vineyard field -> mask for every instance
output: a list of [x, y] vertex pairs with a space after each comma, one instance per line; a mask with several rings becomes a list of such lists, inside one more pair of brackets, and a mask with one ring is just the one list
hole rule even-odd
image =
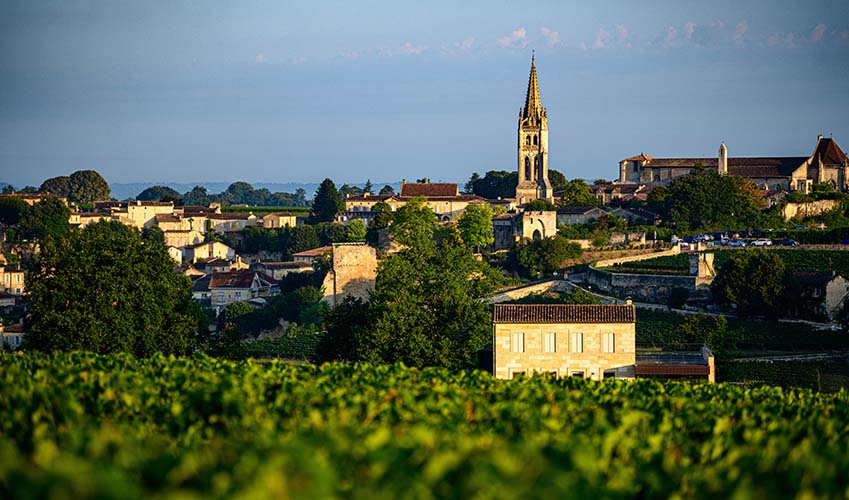
[[[773, 252], [781, 258], [787, 270], [798, 272], [811, 272], [834, 271], [849, 276], [849, 251], [793, 249], [773, 249], [767, 251]], [[624, 263], [611, 269], [618, 272], [672, 274], [687, 274], [689, 267], [688, 255], [684, 254], [670, 256], [664, 256], [642, 261]], [[735, 250], [720, 249], [714, 251], [714, 263], [716, 270], [735, 252], [748, 251], [747, 249]]]
[[822, 394], [802, 389], [641, 381], [592, 381], [533, 377], [501, 382], [482, 372], [452, 373], [442, 369], [413, 369], [398, 365], [336, 364], [295, 366], [279, 362], [228, 361], [207, 357], [138, 359], [125, 355], [0, 353], [0, 498], [444, 498], [612, 498], [633, 497], [728, 498], [846, 497], [849, 493], [849, 393]]

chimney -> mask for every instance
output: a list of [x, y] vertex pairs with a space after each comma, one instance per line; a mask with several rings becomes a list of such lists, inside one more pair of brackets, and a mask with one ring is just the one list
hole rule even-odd
[[728, 175], [728, 163], [727, 148], [723, 140], [719, 149], [718, 162], [718, 173], [721, 175]]

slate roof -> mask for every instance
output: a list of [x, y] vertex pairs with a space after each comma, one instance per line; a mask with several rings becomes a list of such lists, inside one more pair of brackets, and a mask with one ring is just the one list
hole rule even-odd
[[635, 307], [631, 305], [597, 305], [575, 304], [495, 304], [494, 308], [493, 323], [527, 323], [531, 324], [546, 323], [588, 323], [592, 324], [609, 323], [634, 323], [636, 319]]
[[247, 220], [254, 215], [251, 213], [223, 213], [219, 214], [215, 213], [211, 213], [207, 215], [207, 219], [218, 220]]
[[181, 219], [179, 216], [172, 214], [158, 214], [154, 216], [157, 224], [162, 223], [177, 223], [181, 221]]
[[458, 184], [454, 183], [410, 183], [402, 185], [400, 196], [409, 197], [423, 196], [428, 197], [453, 197], [459, 194]]
[[597, 207], [587, 206], [578, 206], [576, 207], [561, 207], [557, 209], [557, 214], [576, 215], [582, 215], [587, 214], [594, 211], [604, 211]]
[[249, 289], [253, 282], [254, 276], [258, 277], [269, 285], [273, 285], [279, 282], [261, 272], [250, 270], [237, 270], [235, 271], [216, 272], [206, 276], [195, 282], [193, 289], [195, 291], [203, 291], [222, 288], [241, 289]]
[[293, 254], [293, 257], [297, 256], [298, 257], [317, 257], [322, 255], [327, 252], [332, 252], [332, 246], [324, 246], [317, 248], [300, 252]]
[[[793, 172], [808, 160], [808, 157], [728, 157], [728, 173], [732, 175], [753, 178], [790, 177]], [[718, 168], [718, 160], [715, 156], [711, 158], [653, 158], [642, 168], [693, 168], [699, 162], [704, 168]], [[618, 186], [614, 184], [608, 186]], [[595, 185], [592, 190], [596, 190]]]
[[838, 273], [827, 271], [825, 272], [794, 272], [793, 275], [799, 282], [802, 286], [824, 286], [838, 276]]
[[309, 263], [301, 261], [281, 261], [277, 262], [261, 262], [255, 266], [267, 269], [291, 269], [309, 267], [313, 267]]
[[847, 160], [847, 156], [832, 138], [821, 138], [818, 142], [816, 149], [814, 152], [814, 158], [820, 158], [823, 164], [830, 165], [838, 164], [841, 165]]

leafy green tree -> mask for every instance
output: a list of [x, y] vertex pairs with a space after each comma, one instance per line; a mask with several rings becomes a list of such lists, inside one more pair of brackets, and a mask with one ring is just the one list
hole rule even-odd
[[247, 301], [239, 301], [226, 305], [222, 311], [222, 319], [225, 321], [233, 321], [254, 311], [253, 307]]
[[108, 184], [102, 176], [97, 172], [93, 170], [79, 170], [71, 174], [69, 178], [69, 189], [68, 200], [82, 204], [90, 204], [96, 201], [109, 200], [111, 190]]
[[537, 199], [527, 203], [523, 207], [524, 211], [528, 212], [535, 211], [553, 211], [557, 208], [550, 202], [546, 200], [541, 199]]
[[735, 307], [740, 316], [759, 315], [777, 316], [779, 310], [784, 286], [785, 266], [783, 261], [776, 253], [760, 250], [737, 251], [719, 267], [716, 278], [710, 286], [715, 300], [725, 306]]
[[561, 206], [598, 206], [599, 202], [592, 193], [588, 184], [582, 179], [574, 179], [566, 184], [563, 189], [563, 193], [560, 200]]
[[59, 176], [45, 180], [40, 186], [39, 191], [45, 193], [61, 197], [70, 198], [70, 178], [67, 176]]
[[470, 185], [467, 184], [466, 188], [471, 187], [473, 194], [489, 199], [508, 198], [515, 196], [515, 189], [518, 183], [518, 172], [514, 171], [497, 171], [493, 170], [487, 172], [482, 178], [478, 176]]
[[492, 221], [493, 213], [488, 204], [484, 203], [470, 203], [459, 217], [457, 225], [459, 232], [463, 242], [469, 247], [478, 249], [494, 242], [494, 237]]
[[370, 180], [371, 179], [367, 179], [367, 181], [362, 190], [363, 193], [373, 194], [373, 189], [374, 189], [373, 185]]
[[663, 195], [663, 207], [661, 212], [677, 229], [688, 230], [752, 226], [759, 215], [762, 204], [762, 199], [756, 186], [749, 180], [738, 176], [720, 175], [715, 170], [706, 170], [697, 165], [692, 174], [673, 179]]
[[475, 171], [471, 176], [469, 180], [465, 183], [463, 188], [463, 192], [467, 194], [474, 194], [474, 187], [477, 182], [481, 179], [480, 175]]
[[348, 223], [346, 228], [347, 236], [347, 240], [351, 242], [358, 242], [365, 241], [367, 230], [365, 222], [361, 219], [354, 219]]
[[162, 201], [165, 197], [173, 200], [177, 199], [181, 199], [181, 194], [175, 190], [166, 186], [156, 185], [147, 188], [136, 196], [136, 200], [147, 201]]
[[320, 241], [315, 229], [311, 226], [307, 225], [293, 227], [288, 229], [287, 247], [285, 253], [290, 256], [296, 253], [320, 247]]
[[60, 237], [70, 231], [69, 217], [71, 212], [67, 205], [57, 197], [47, 197], [35, 204], [26, 208], [20, 220], [18, 230], [21, 237], [27, 240], [36, 240], [41, 241], [49, 237]]
[[548, 274], [560, 269], [566, 259], [580, 257], [583, 251], [578, 243], [571, 242], [560, 235], [539, 240], [524, 239], [516, 244], [510, 251], [508, 258], [508, 263], [512, 268], [516, 269], [526, 276], [535, 277], [543, 273]]
[[119, 223], [102, 221], [56, 239], [46, 239], [42, 245], [41, 255], [27, 276], [27, 287], [32, 299], [32, 310], [26, 319], [26, 346], [37, 350], [54, 351], [86, 350], [100, 353], [129, 352], [139, 356], [147, 356], [156, 352], [187, 354], [193, 349], [200, 314], [191, 297], [191, 281], [184, 276], [173, 273], [173, 263], [164, 245], [158, 242], [143, 240], [139, 231]]
[[11, 194], [15, 193], [15, 191], [14, 187], [10, 184], [3, 186], [2, 190], [0, 193], [5, 194]]
[[348, 241], [347, 230], [343, 224], [334, 222], [332, 223], [321, 223], [313, 226], [319, 238], [320, 246], [326, 246], [335, 243], [342, 243]]
[[194, 206], [208, 206], [211, 201], [210, 197], [206, 188], [201, 186], [195, 186], [192, 190], [184, 194], [182, 198], [185, 205]]
[[427, 200], [423, 197], [415, 197], [408, 201], [405, 205], [394, 212], [393, 223], [390, 230], [393, 236], [398, 243], [412, 247], [424, 246], [433, 241], [438, 220], [433, 212], [427, 204]]
[[366, 234], [366, 241], [372, 245], [377, 245], [380, 231], [390, 226], [393, 219], [393, 213], [390, 205], [384, 202], [378, 202], [371, 209], [372, 212], [377, 212], [377, 215], [370, 221]]
[[23, 199], [15, 197], [2, 197], [0, 200], [0, 223], [1, 223], [7, 226], [13, 226], [18, 224], [23, 214], [25, 214], [28, 207], [29, 206]]
[[553, 169], [549, 169], [548, 173], [548, 177], [553, 191], [559, 191], [567, 187], [568, 182], [564, 174], [557, 170]]
[[312, 223], [327, 222], [333, 221], [335, 214], [339, 211], [344, 209], [344, 203], [340, 201], [340, 197], [335, 185], [331, 179], [326, 178], [320, 185], [315, 194], [310, 219]]
[[317, 356], [320, 362], [347, 360], [352, 361], [360, 359], [358, 346], [358, 340], [364, 340], [368, 338], [368, 329], [370, 325], [369, 304], [358, 298], [347, 296], [341, 302], [324, 314], [323, 323], [326, 334], [317, 349]]
[[384, 185], [379, 191], [379, 195], [394, 195], [395, 193], [394, 189], [392, 186], [388, 185]]

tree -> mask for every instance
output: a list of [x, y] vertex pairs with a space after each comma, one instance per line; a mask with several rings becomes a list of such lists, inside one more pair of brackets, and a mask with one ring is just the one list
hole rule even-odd
[[335, 214], [339, 211], [344, 209], [344, 204], [340, 202], [340, 198], [334, 183], [331, 179], [326, 178], [320, 185], [315, 194], [310, 219], [312, 223], [327, 222], [333, 221]]
[[774, 316], [778, 313], [784, 287], [785, 265], [781, 258], [773, 252], [758, 249], [735, 252], [719, 269], [711, 287], [714, 298], [717, 302], [725, 306], [735, 307], [739, 315], [743, 317], [755, 314]]
[[448, 239], [420, 247], [408, 247], [382, 260], [379, 265], [376, 286], [370, 300], [367, 326], [355, 330], [356, 359], [373, 362], [402, 362], [411, 366], [443, 366], [454, 370], [473, 368], [476, 364], [476, 351], [489, 345], [491, 334], [491, 306], [479, 300], [490, 293], [500, 281], [500, 274], [485, 263], [475, 258], [468, 248]]
[[2, 194], [11, 194], [15, 193], [14, 185], [8, 184], [2, 187]]
[[367, 181], [362, 190], [363, 193], [373, 194], [373, 190], [374, 188], [369, 178]]
[[469, 180], [464, 184], [463, 192], [467, 194], [474, 194], [474, 187], [477, 182], [479, 182], [481, 178], [477, 172], [474, 172], [471, 176]]
[[369, 223], [366, 235], [366, 241], [373, 245], [377, 245], [379, 236], [379, 231], [390, 226], [393, 218], [393, 213], [390, 205], [384, 202], [378, 202], [371, 209], [372, 212], [377, 212], [377, 215]]
[[599, 202], [592, 193], [589, 186], [583, 179], [574, 179], [566, 184], [560, 202], [561, 206], [598, 206]]
[[492, 221], [493, 213], [488, 204], [484, 203], [470, 203], [459, 217], [458, 224], [458, 229], [463, 242], [469, 247], [478, 249], [494, 242], [494, 237]]
[[161, 201], [165, 198], [176, 199], [181, 199], [181, 194], [175, 190], [166, 186], [156, 185], [147, 188], [137, 195], [136, 199], [142, 201]]
[[515, 196], [515, 189], [518, 183], [518, 172], [514, 171], [496, 171], [492, 170], [487, 172], [483, 178], [478, 177], [473, 183], [471, 187], [475, 195], [490, 199], [505, 198], [509, 198]]
[[394, 195], [395, 193], [394, 189], [392, 186], [388, 185], [384, 185], [379, 191], [379, 195]]
[[201, 186], [195, 186], [192, 190], [186, 193], [182, 196], [185, 205], [194, 206], [208, 206], [211, 202], [208, 192], [206, 188]]
[[18, 224], [23, 214], [27, 211], [28, 205], [23, 199], [15, 197], [2, 197], [0, 200], [0, 224], [11, 226]]
[[39, 202], [25, 209], [19, 223], [19, 236], [27, 240], [36, 240], [41, 241], [49, 237], [60, 237], [70, 231], [69, 217], [71, 212], [67, 205], [59, 198], [50, 196], [43, 199]]
[[553, 191], [558, 191], [565, 188], [569, 184], [564, 174], [557, 170], [553, 169], [549, 169], [548, 173], [548, 177]]
[[346, 228], [347, 236], [348, 241], [353, 242], [358, 242], [365, 241], [367, 230], [365, 222], [361, 219], [354, 219], [348, 223]]
[[69, 178], [69, 187], [68, 200], [82, 204], [90, 204], [96, 201], [109, 200], [111, 190], [108, 184], [102, 176], [97, 172], [93, 170], [80, 170], [71, 174]]
[[423, 247], [433, 242], [437, 223], [436, 216], [427, 204], [427, 200], [423, 197], [414, 197], [395, 212], [393, 218], [393, 223], [390, 230], [393, 236], [398, 243], [412, 247]]
[[288, 228], [287, 247], [285, 253], [289, 256], [296, 253], [320, 247], [319, 238], [314, 227], [307, 225], [303, 226], [297, 226], [293, 228]]
[[146, 357], [156, 352], [186, 354], [191, 352], [200, 314], [191, 297], [191, 281], [184, 276], [173, 273], [173, 263], [163, 243], [142, 240], [140, 231], [117, 222], [101, 221], [57, 239], [46, 239], [42, 245], [41, 255], [28, 275], [27, 284], [32, 300], [32, 310], [25, 320], [27, 332], [25, 344], [29, 348], [48, 351], [88, 350], [99, 353], [127, 352]]
[[69, 198], [70, 194], [70, 178], [67, 176], [58, 176], [46, 180], [40, 185], [39, 191], [61, 197]]
[[553, 211], [557, 208], [550, 202], [546, 200], [542, 199], [538, 199], [527, 203], [523, 207], [524, 211], [528, 212], [535, 211]]
[[516, 244], [510, 251], [508, 258], [508, 262], [513, 268], [518, 270], [528, 277], [536, 277], [542, 273], [548, 274], [560, 269], [566, 259], [580, 257], [584, 251], [578, 243], [571, 242], [560, 235], [539, 240], [524, 239]]

